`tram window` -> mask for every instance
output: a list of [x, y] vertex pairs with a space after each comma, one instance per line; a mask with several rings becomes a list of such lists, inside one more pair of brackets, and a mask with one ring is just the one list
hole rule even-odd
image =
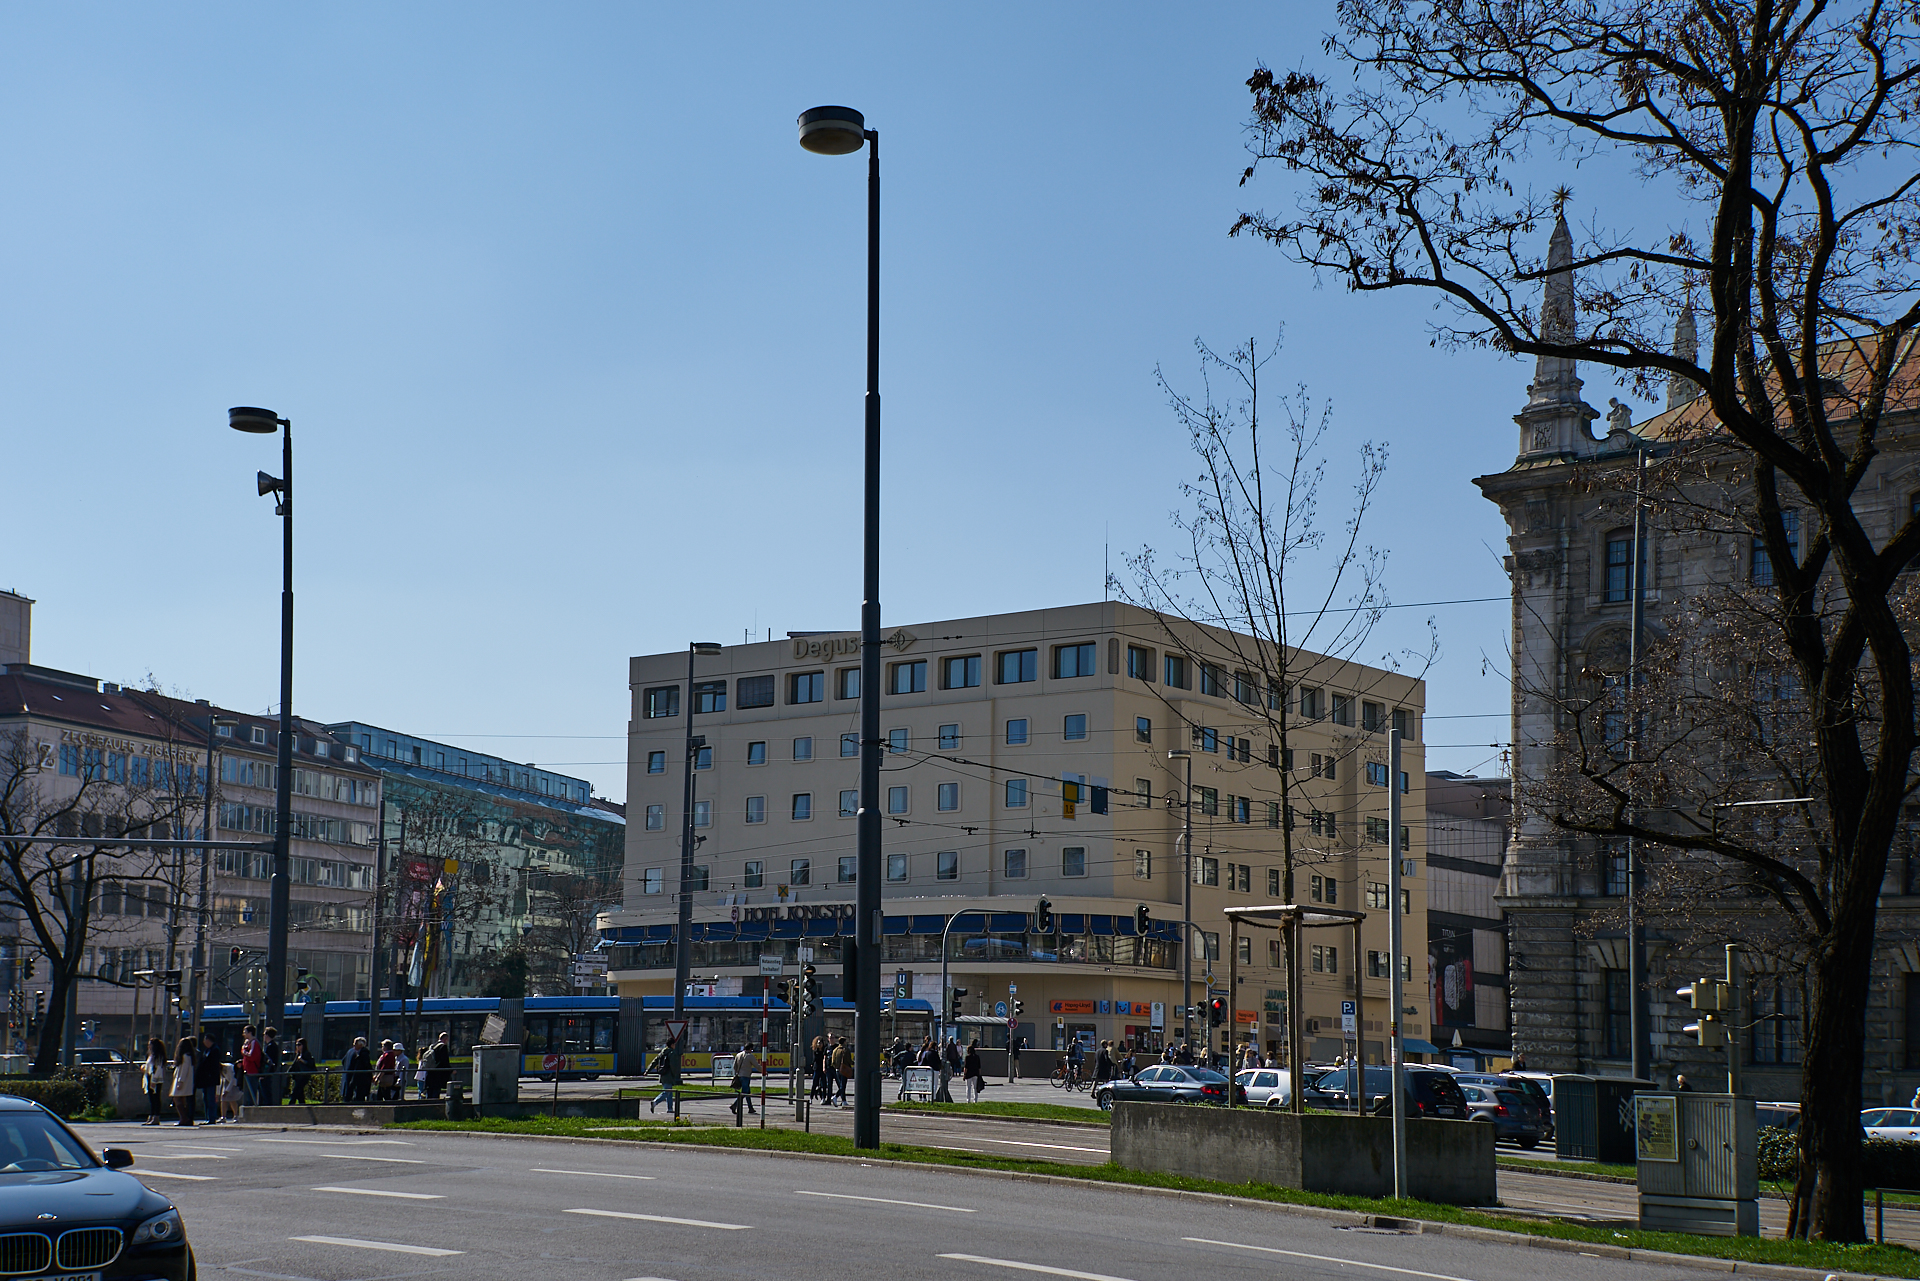
[[617, 1020], [615, 1016], [597, 1016], [593, 1022], [593, 1050], [599, 1053], [609, 1053], [614, 1052]]
[[549, 1018], [542, 1016], [527, 1016], [524, 1021], [524, 1032], [523, 1037], [524, 1053], [529, 1054], [546, 1051], [550, 1037]]

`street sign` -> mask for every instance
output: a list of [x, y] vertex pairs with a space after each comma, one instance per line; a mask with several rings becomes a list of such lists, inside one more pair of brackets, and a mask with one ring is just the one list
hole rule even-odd
[[1005, 1018], [1008, 1016], [1008, 1007], [1006, 1001], [999, 1001], [995, 1003], [994, 1012], [996, 1017]]
[[798, 961], [802, 964], [812, 962], [815, 958], [815, 951], [811, 946], [802, 945], [797, 948]]
[[740, 907], [734, 904], [731, 908], [731, 922], [737, 924], [740, 919]]
[[1156, 1029], [1163, 1029], [1165, 1025], [1165, 1004], [1161, 1002], [1151, 1002], [1150, 1025]]
[[671, 1044], [682, 1039], [688, 1026], [688, 1020], [665, 1020], [664, 1024], [668, 1033], [668, 1043]]
[[1017, 983], [1009, 983], [1008, 988], [1009, 995], [1017, 995], [1018, 989]]
[[543, 1071], [558, 1072], [564, 1067], [564, 1059], [561, 1054], [549, 1053], [543, 1057]]
[[766, 976], [779, 976], [783, 971], [784, 957], [777, 954], [768, 955], [764, 954], [759, 957], [759, 972]]
[[1355, 1002], [1351, 1000], [1343, 1000], [1341, 1004], [1342, 1010], [1341, 1016], [1343, 1033], [1352, 1034], [1357, 1031]]

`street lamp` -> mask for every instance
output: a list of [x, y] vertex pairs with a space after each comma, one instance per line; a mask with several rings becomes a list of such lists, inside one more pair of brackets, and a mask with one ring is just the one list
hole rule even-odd
[[282, 475], [277, 479], [264, 472], [258, 473], [258, 493], [276, 495], [275, 512], [283, 521], [283, 588], [281, 602], [280, 720], [276, 776], [276, 817], [270, 877], [266, 1006], [270, 1020], [277, 1025], [284, 1020], [289, 913], [289, 859], [293, 733], [292, 698], [293, 598], [293, 539], [291, 421], [259, 407], [234, 407], [229, 410], [229, 426], [238, 431], [254, 434], [282, 433], [283, 455]]
[[1183, 802], [1184, 823], [1182, 836], [1184, 877], [1183, 928], [1184, 951], [1182, 967], [1183, 980], [1182, 1039], [1191, 1047], [1192, 1035], [1191, 964], [1193, 948], [1192, 929], [1192, 768], [1193, 764], [1191, 752], [1183, 748], [1173, 748], [1167, 754], [1170, 760], [1185, 761], [1185, 787]]
[[[189, 1001], [195, 1045], [199, 1043], [203, 996], [202, 983], [206, 976], [208, 935], [211, 909], [210, 876], [211, 848], [203, 844], [200, 848], [199, 884], [192, 969], [189, 985]], [[232, 718], [210, 714], [207, 727], [206, 764], [207, 776], [203, 791], [203, 828], [201, 834], [203, 842], [212, 840], [215, 827], [214, 790], [217, 782], [216, 757], [218, 732], [221, 726], [231, 727], [239, 723]]]
[[690, 977], [690, 938], [692, 909], [691, 894], [695, 842], [694, 829], [694, 773], [699, 749], [704, 746], [704, 740], [692, 734], [695, 697], [693, 685], [695, 656], [718, 656], [723, 651], [719, 643], [695, 642], [689, 644], [685, 716], [686, 730], [684, 777], [682, 846], [678, 899], [678, 924], [676, 933], [673, 1019], [684, 1020], [686, 992]]
[[865, 409], [864, 526], [863, 604], [861, 618], [860, 807], [857, 819], [855, 1091], [854, 1140], [857, 1148], [878, 1148], [880, 1109], [881, 930], [880, 693], [879, 505], [880, 493], [879, 282], [880, 181], [878, 132], [866, 128], [861, 112], [842, 106], [820, 106], [801, 113], [797, 121], [801, 147], [816, 154], [846, 155], [868, 146], [867, 359]]

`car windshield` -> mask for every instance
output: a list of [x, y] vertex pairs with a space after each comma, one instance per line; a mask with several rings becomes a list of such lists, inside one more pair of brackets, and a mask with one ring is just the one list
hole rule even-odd
[[53, 1119], [41, 1113], [21, 1110], [0, 1112], [0, 1174], [95, 1168], [96, 1162], [83, 1145]]
[[1184, 1070], [1191, 1079], [1204, 1083], [1224, 1083], [1226, 1079], [1221, 1073], [1207, 1068], [1190, 1067]]

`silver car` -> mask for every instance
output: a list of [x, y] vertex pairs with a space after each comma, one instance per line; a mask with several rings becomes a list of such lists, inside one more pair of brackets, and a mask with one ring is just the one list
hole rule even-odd
[[1877, 1108], [1862, 1110], [1861, 1121], [1866, 1137], [1910, 1141], [1920, 1140], [1920, 1117], [1913, 1108]]
[[1290, 1074], [1288, 1070], [1272, 1068], [1241, 1069], [1235, 1076], [1236, 1083], [1245, 1091], [1247, 1105], [1257, 1107], [1289, 1107], [1291, 1100]]

